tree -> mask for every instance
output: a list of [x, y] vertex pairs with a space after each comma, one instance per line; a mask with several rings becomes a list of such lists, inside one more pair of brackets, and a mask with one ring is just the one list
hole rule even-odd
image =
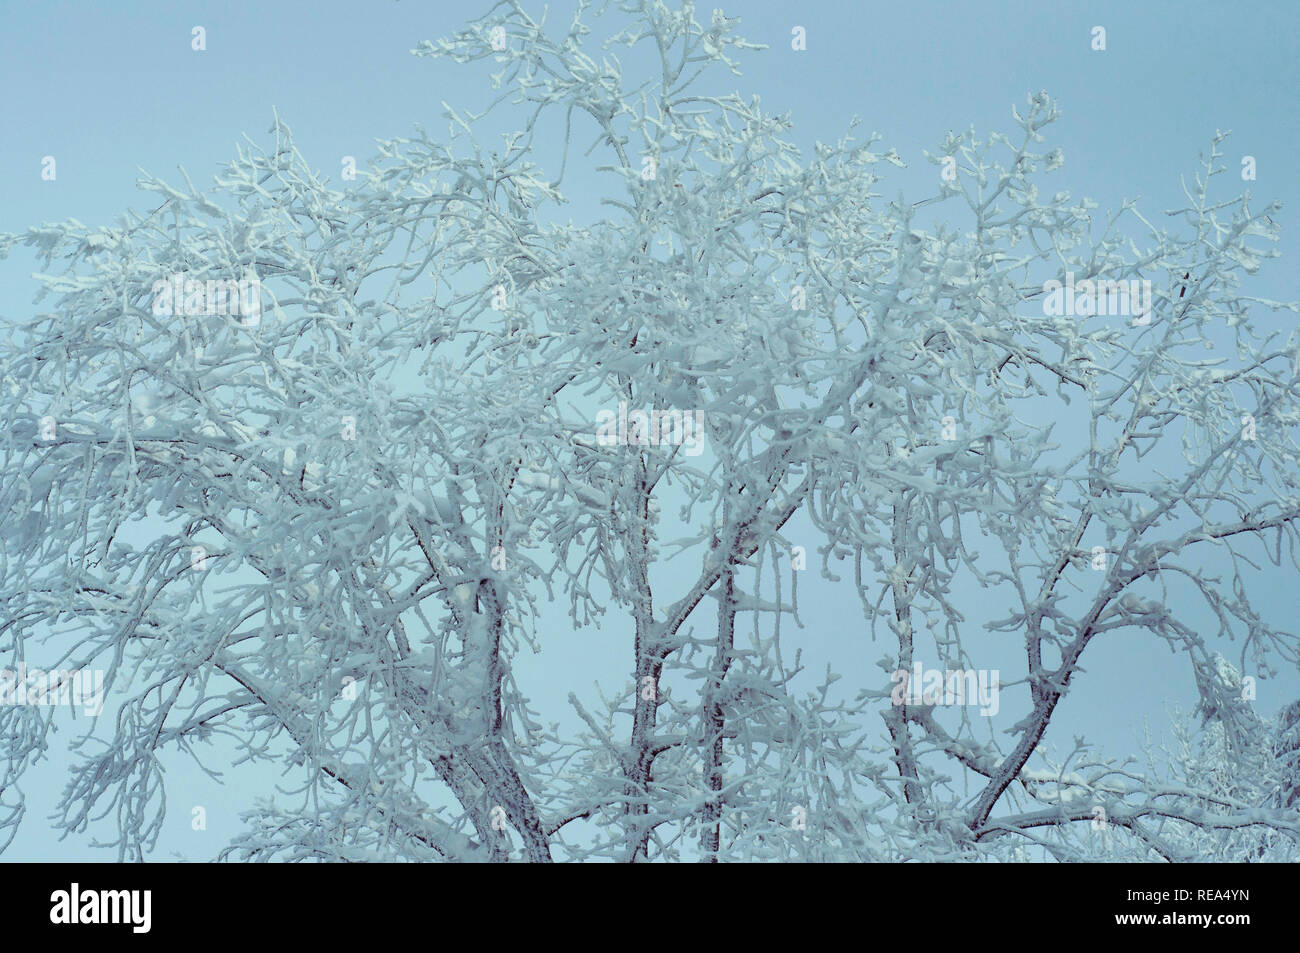
[[[1094, 236], [1093, 203], [1040, 198], [1038, 180], [1062, 166], [1060, 151], [1038, 151], [1057, 109], [1044, 93], [1030, 97], [1015, 137], [950, 136], [930, 159], [941, 170], [936, 196], [883, 201], [877, 168], [901, 158], [847, 137], [806, 157], [782, 138], [791, 122], [720, 88], [746, 48], [735, 19], [625, 0], [611, 42], [647, 52], [655, 65], [642, 83], [585, 53], [587, 4], [558, 38], [511, 0], [418, 54], [498, 63], [502, 96], [478, 118], [449, 111], [451, 139], [393, 138], [352, 188], [334, 189], [309, 169], [277, 116], [269, 149], [243, 148], [208, 193], [142, 180], [164, 204], [106, 229], [67, 223], [0, 238], [0, 253], [21, 241], [40, 252], [58, 313], [13, 326], [6, 350], [2, 657], [18, 661], [41, 649], [59, 670], [103, 669], [118, 699], [105, 744], [71, 772], [57, 824], [75, 831], [104, 808], [116, 809], [119, 857], [143, 858], [163, 820], [161, 756], [223, 736], [250, 758], [291, 765], [302, 786], [292, 809], [265, 803], [223, 856], [292, 859], [997, 859], [1113, 855], [1186, 859], [1161, 825], [1300, 837], [1294, 804], [1253, 805], [1206, 788], [1169, 794], [1158, 778], [1079, 744], [1059, 763], [1042, 745], [1091, 645], [1122, 629], [1161, 639], [1202, 672], [1213, 642], [1181, 616], [1194, 593], [1262, 676], [1295, 671], [1297, 639], [1259, 617], [1247, 595], [1251, 548], [1279, 562], [1300, 517], [1295, 446], [1300, 341], [1257, 332], [1257, 311], [1284, 306], [1239, 292], [1278, 235], [1271, 219], [1211, 193], [1222, 159], [1217, 140], [1171, 234], [1126, 205]], [[784, 653], [810, 548], [823, 579], [849, 590], [832, 565], [850, 559], [865, 630], [889, 633], [883, 676], [852, 698]], [[572, 626], [612, 623], [629, 636], [627, 682], [602, 709], [569, 695], [585, 732], [548, 728], [515, 679], [512, 663], [525, 645], [543, 653], [563, 610]], [[1010, 611], [987, 629], [1022, 648], [1027, 703], [996, 737], [992, 696], [979, 731], [952, 691], [997, 692], [958, 599], [964, 587]], [[1, 782], [11, 831], [24, 814], [16, 782], [47, 745], [52, 718], [29, 706], [0, 711], [10, 755]], [[609, 215], [585, 227], [554, 220], [584, 127], [594, 134]], [[491, 153], [474, 133], [513, 107], [520, 125]], [[1225, 553], [1231, 582], [1209, 574], [1206, 551]], [[541, 167], [544, 143], [561, 143], [557, 169]]]
[[[1287, 762], [1292, 740], [1288, 738], [1288, 721], [1297, 706], [1288, 706], [1271, 725], [1253, 711], [1248, 700], [1249, 686], [1236, 667], [1217, 653], [1198, 673], [1202, 688], [1198, 726], [1181, 717], [1177, 722], [1177, 756], [1162, 793], [1169, 803], [1179, 803], [1181, 811], [1166, 814], [1162, 837], [1180, 853], [1178, 859], [1213, 860], [1231, 862], [1294, 862], [1297, 857], [1294, 841], [1268, 826], [1241, 824], [1240, 817], [1252, 809], [1288, 808], [1293, 769]], [[1237, 822], [1202, 826], [1184, 818], [1204, 814], [1237, 813]]]

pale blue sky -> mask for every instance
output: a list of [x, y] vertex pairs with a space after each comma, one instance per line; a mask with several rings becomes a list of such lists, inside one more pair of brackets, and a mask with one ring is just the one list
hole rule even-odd
[[[873, 2], [869, 0], [747, 0], [721, 6], [747, 37], [771, 48], [749, 56], [736, 90], [761, 96], [768, 111], [791, 111], [799, 144], [838, 138], [854, 113], [910, 163], [887, 181], [888, 190], [928, 195], [936, 172], [920, 157], [950, 130], [1011, 131], [1011, 106], [1022, 106], [1027, 92], [1045, 89], [1062, 103], [1063, 118], [1050, 133], [1068, 160], [1057, 181], [1107, 208], [1130, 196], [1152, 217], [1179, 203], [1179, 174], [1191, 175], [1215, 130], [1234, 130], [1227, 146], [1230, 169], [1244, 153], [1258, 162], [1257, 201], [1283, 200], [1281, 262], [1265, 269], [1255, 293], [1279, 299], [1297, 299], [1300, 121], [1294, 106], [1300, 78], [1300, 5], [1282, 0], [1244, 5], [1200, 2]], [[183, 165], [197, 185], [208, 183], [244, 133], [264, 143], [274, 107], [293, 130], [306, 159], [336, 180], [341, 155], [371, 156], [374, 138], [404, 135], [418, 122], [441, 134], [440, 101], [473, 108], [487, 98], [486, 70], [410, 56], [418, 42], [448, 33], [486, 4], [437, 2], [95, 3], [8, 4], [0, 37], [1, 232], [71, 217], [88, 224], [112, 222], [126, 207], [147, 208], [153, 196], [134, 190], [138, 167], [173, 181]], [[1168, 705], [1195, 702], [1189, 666], [1155, 644], [1131, 637], [1096, 646], [1088, 672], [1057, 715], [1114, 753], [1131, 752], [1144, 717], [1163, 729]], [[209, 858], [241, 827], [234, 814], [275, 782], [273, 771], [236, 771], [237, 787], [222, 792], [181, 760], [172, 759], [167, 829], [156, 857]], [[558, 699], [598, 677], [615, 691], [628, 649], [607, 630], [602, 634], [560, 634], [545, 655], [525, 660], [522, 672], [542, 695]], [[814, 672], [833, 656], [841, 670], [868, 670], [888, 646], [868, 643], [844, 621], [860, 617], [853, 594], [828, 591], [824, 599], [802, 599]], [[5, 859], [112, 859], [81, 835], [54, 842], [38, 808]], [[18, 253], [0, 266], [0, 315], [31, 315], [31, 259]], [[27, 789], [33, 804], [52, 803], [62, 785], [59, 753]], [[1294, 671], [1287, 685], [1261, 684], [1259, 708], [1270, 714], [1300, 692]], [[1290, 576], [1280, 572], [1275, 593], [1261, 601], [1276, 620], [1294, 613]], [[190, 831], [189, 806], [208, 806], [208, 831]], [[39, 163], [46, 154], [58, 159], [58, 181], [42, 182]], [[807, 28], [808, 50], [796, 54], [788, 42], [794, 24]], [[1107, 28], [1107, 52], [1091, 51], [1089, 31], [1096, 24]], [[207, 30], [207, 51], [190, 50], [190, 29], [199, 24]], [[552, 17], [567, 21], [570, 4], [555, 0]]]

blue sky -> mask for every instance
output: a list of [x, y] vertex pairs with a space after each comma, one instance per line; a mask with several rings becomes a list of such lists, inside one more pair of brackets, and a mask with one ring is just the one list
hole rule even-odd
[[[1265, 268], [1254, 293], [1278, 299], [1300, 298], [1295, 266], [1300, 203], [1300, 119], [1294, 107], [1300, 72], [1300, 5], [1282, 0], [1243, 5], [1196, 2], [873, 2], [869, 0], [747, 0], [721, 6], [748, 38], [771, 47], [748, 56], [734, 87], [745, 96], [758, 94], [769, 111], [790, 111], [799, 144], [838, 139], [855, 113], [909, 164], [886, 181], [886, 190], [931, 193], [936, 170], [921, 157], [950, 130], [1012, 131], [1011, 109], [1042, 88], [1060, 101], [1064, 115], [1048, 135], [1066, 154], [1059, 186], [1108, 208], [1134, 197], [1151, 217], [1180, 204], [1179, 176], [1191, 176], [1216, 130], [1234, 131], [1225, 146], [1230, 170], [1247, 153], [1257, 160], [1256, 205], [1282, 200], [1282, 261]], [[405, 135], [419, 122], [436, 134], [445, 129], [440, 102], [476, 108], [489, 98], [487, 70], [410, 56], [417, 43], [449, 33], [487, 4], [378, 0], [365, 4], [326, 0], [267, 3], [53, 3], [12, 5], [0, 36], [0, 130], [1, 232], [66, 218], [109, 224], [128, 207], [149, 208], [152, 197], [134, 189], [138, 168], [176, 182], [183, 166], [197, 185], [208, 183], [244, 134], [265, 144], [274, 106], [310, 163], [336, 179], [342, 155], [371, 156], [374, 138]], [[1168, 706], [1195, 702], [1189, 667], [1162, 647], [1133, 638], [1102, 645], [1061, 712], [1115, 754], [1133, 750], [1144, 719], [1163, 728]], [[277, 780], [272, 770], [244, 770], [224, 791], [180, 761], [169, 772], [171, 812], [156, 856], [211, 857], [240, 825], [235, 813]], [[570, 688], [599, 680], [616, 690], [626, 647], [607, 633], [563, 633], [523, 676], [561, 703]], [[867, 643], [841, 621], [859, 613], [852, 593], [804, 602], [812, 655], [871, 669], [887, 646]], [[82, 834], [55, 843], [37, 810], [5, 859], [109, 859]], [[32, 312], [32, 261], [21, 253], [0, 264], [0, 315], [21, 318]], [[58, 753], [27, 791], [34, 804], [51, 803], [62, 786]], [[1269, 714], [1300, 693], [1294, 671], [1286, 684], [1261, 684], [1259, 708]], [[1282, 572], [1261, 603], [1276, 620], [1294, 611]], [[208, 805], [208, 831], [190, 830], [189, 805]], [[1099, 24], [1107, 30], [1107, 51], [1090, 49], [1090, 30]], [[57, 158], [57, 181], [41, 181], [41, 159]], [[207, 51], [191, 51], [191, 28], [206, 28]], [[807, 30], [807, 51], [790, 49], [791, 28]], [[570, 4], [555, 0], [551, 16], [567, 21]]]

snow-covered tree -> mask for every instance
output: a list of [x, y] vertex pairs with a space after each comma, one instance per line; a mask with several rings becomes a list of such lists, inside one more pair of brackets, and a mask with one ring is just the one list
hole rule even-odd
[[[1290, 706], [1273, 722], [1260, 717], [1251, 707], [1249, 684], [1235, 667], [1218, 653], [1196, 671], [1202, 697], [1194, 718], [1179, 717], [1175, 722], [1175, 754], [1165, 782], [1150, 787], [1160, 791], [1166, 807], [1178, 806], [1158, 819], [1157, 833], [1176, 855], [1175, 859], [1229, 862], [1295, 862], [1300, 856], [1296, 843], [1281, 830], [1247, 822], [1249, 812], [1291, 808], [1288, 777], [1294, 777], [1289, 758], [1288, 716], [1296, 706]], [[1158, 765], [1153, 765], [1153, 777], [1163, 775]], [[1215, 819], [1210, 823], [1198, 822], [1206, 817]]]
[[1277, 800], [1279, 807], [1300, 809], [1300, 699], [1286, 707], [1279, 715], [1277, 727], [1277, 740], [1275, 744], [1275, 754], [1278, 762], [1277, 767], [1280, 776]]
[[[1125, 629], [1165, 641], [1197, 674], [1205, 713], [1238, 730], [1207, 671], [1215, 641], [1238, 638], [1254, 672], [1295, 677], [1297, 640], [1258, 614], [1247, 595], [1257, 553], [1280, 561], [1295, 539], [1300, 338], [1257, 331], [1268, 302], [1241, 291], [1278, 235], [1272, 218], [1214, 190], [1222, 159], [1217, 139], [1170, 232], [1127, 205], [1099, 223], [1092, 203], [1045, 191], [1063, 158], [1040, 144], [1058, 109], [1043, 93], [1014, 114], [1015, 136], [950, 135], [934, 155], [936, 194], [889, 201], [875, 189], [898, 154], [850, 137], [804, 154], [784, 138], [792, 123], [725, 88], [747, 43], [721, 11], [701, 24], [691, 3], [622, 0], [608, 43], [651, 65], [629, 78], [616, 56], [590, 53], [587, 4], [558, 35], [506, 0], [461, 32], [416, 53], [498, 65], [499, 100], [477, 118], [449, 111], [449, 138], [393, 138], [348, 187], [334, 188], [308, 167], [278, 116], [267, 149], [250, 143], [205, 192], [144, 179], [163, 204], [100, 229], [69, 222], [0, 237], [0, 254], [20, 241], [40, 253], [57, 310], [14, 325], [4, 351], [0, 660], [106, 671], [112, 726], [91, 725], [58, 809], [62, 829], [114, 810], [121, 857], [143, 857], [163, 818], [162, 760], [218, 737], [246, 759], [285, 763], [301, 783], [293, 806], [264, 802], [227, 856], [292, 859], [1016, 859], [1027, 846], [1049, 856], [1186, 857], [1184, 832], [1242, 828], [1300, 840], [1294, 805], [1225, 796], [1209, 775], [1171, 792], [1160, 778], [1078, 742], [1062, 760], [1046, 749], [1049, 729], [1092, 644]], [[571, 694], [581, 733], [547, 726], [512, 673], [519, 651], [545, 652], [558, 624], [598, 624], [627, 635], [627, 680], [602, 708]], [[884, 672], [854, 695], [803, 671], [798, 576], [812, 568], [859, 613], [862, 633], [888, 632]], [[1022, 710], [993, 726], [896, 677], [914, 668], [979, 673], [982, 651], [1018, 646]], [[17, 782], [48, 745], [54, 718], [39, 707], [6, 707], [2, 824], [12, 829], [25, 812]], [[566, 178], [594, 153], [585, 182], [605, 182], [603, 219], [583, 225], [560, 221]], [[1185, 620], [1192, 594], [1221, 626], [1210, 634]], [[496, 152], [477, 133], [504, 117], [513, 122]], [[1207, 553], [1226, 554], [1229, 580], [1209, 572]]]

